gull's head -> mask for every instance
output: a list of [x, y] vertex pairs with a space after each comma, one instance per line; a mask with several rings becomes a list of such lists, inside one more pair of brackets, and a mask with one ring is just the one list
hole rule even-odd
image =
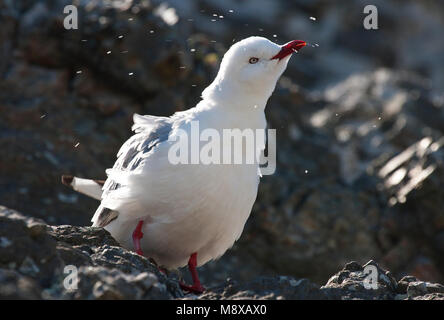
[[263, 95], [268, 99], [275, 87], [277, 81], [286, 68], [291, 55], [299, 50], [306, 45], [306, 42], [299, 40], [293, 40], [284, 45], [279, 45], [263, 37], [249, 37], [234, 44], [225, 54], [221, 63], [218, 74], [214, 82], [208, 89], [223, 91], [224, 89], [232, 92], [235, 91], [239, 94], [259, 96]]

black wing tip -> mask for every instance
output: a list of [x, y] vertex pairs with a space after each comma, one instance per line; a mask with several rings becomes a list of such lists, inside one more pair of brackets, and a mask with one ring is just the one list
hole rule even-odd
[[101, 211], [95, 224], [96, 226], [100, 227], [104, 227], [106, 226], [117, 218], [119, 214], [117, 211], [112, 210], [108, 208], [103, 207]]
[[72, 175], [62, 175], [61, 180], [61, 182], [65, 185], [70, 187], [72, 186], [72, 182], [74, 178]]

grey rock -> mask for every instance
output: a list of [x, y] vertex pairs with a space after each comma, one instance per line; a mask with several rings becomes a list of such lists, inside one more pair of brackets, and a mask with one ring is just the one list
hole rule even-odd
[[[11, 239], [8, 246], [0, 248], [0, 298], [17, 299], [98, 299], [270, 299], [396, 299], [442, 299], [444, 295], [444, 285], [420, 281], [409, 275], [397, 282], [390, 272], [383, 269], [374, 260], [362, 265], [355, 261], [347, 263], [344, 268], [331, 277], [324, 286], [320, 286], [307, 279], [298, 279], [291, 276], [261, 276], [249, 281], [242, 281], [227, 279], [215, 286], [211, 286], [201, 295], [184, 295], [179, 286], [175, 273], [163, 273], [146, 258], [120, 247], [106, 230], [99, 228], [68, 226], [49, 226], [40, 221], [37, 225], [34, 218], [24, 216], [13, 210], [0, 206], [0, 237]], [[371, 274], [376, 275], [376, 282], [366, 280]]]
[[[197, 298], [200, 299], [216, 299], [220, 300], [231, 299], [235, 300], [240, 299], [325, 299], [326, 297], [319, 289], [318, 285], [314, 284], [307, 279], [301, 279], [297, 280], [291, 277], [279, 276], [281, 277], [260, 277], [249, 282], [243, 283], [239, 283], [232, 280], [228, 280], [219, 286], [208, 288], [207, 292], [204, 293]], [[188, 296], [184, 299], [190, 299]]]
[[[341, 299], [376, 299], [380, 300], [393, 299], [396, 297], [396, 290], [397, 282], [391, 275], [389, 272], [383, 269], [374, 261], [370, 261], [363, 266], [362, 266], [355, 262], [347, 264], [344, 269], [329, 279], [327, 283], [321, 289], [328, 293], [329, 296], [333, 297], [337, 297]], [[373, 283], [372, 275], [376, 277], [376, 282]], [[373, 269], [366, 269], [370, 266], [375, 268]]]
[[430, 294], [444, 294], [444, 286], [440, 284], [423, 282], [424, 281], [414, 281], [408, 283], [407, 292], [407, 296], [410, 298], [415, 298], [419, 296], [424, 296]]
[[37, 282], [31, 278], [17, 272], [13, 270], [9, 270], [0, 268], [0, 299], [41, 299], [42, 295], [41, 288]]
[[96, 300], [123, 299], [170, 299], [171, 295], [168, 291], [166, 286], [160, 281], [154, 273], [150, 273], [144, 272], [136, 274], [128, 274], [116, 269], [101, 267], [80, 267], [78, 274], [79, 277], [78, 290], [63, 290], [62, 295], [63, 299], [92, 299]]
[[[183, 296], [176, 280], [167, 277], [145, 258], [121, 248], [108, 232], [101, 228], [66, 226], [48, 226], [39, 221], [37, 225], [34, 218], [24, 216], [15, 211], [4, 207], [0, 207], [0, 237], [10, 239], [9, 245], [0, 247], [0, 298], [29, 299], [169, 299]], [[73, 268], [77, 274], [78, 288], [74, 290], [64, 284], [72, 273], [67, 271], [67, 267]]]

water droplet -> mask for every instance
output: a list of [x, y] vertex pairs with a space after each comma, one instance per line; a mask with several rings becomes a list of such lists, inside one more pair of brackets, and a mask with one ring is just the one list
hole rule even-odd
[[311, 15], [310, 20], [316, 21], [316, 18], [312, 16]]
[[106, 53], [107, 55], [111, 53], [111, 51], [107, 51]]
[[76, 148], [81, 144], [78, 142], [73, 146]]

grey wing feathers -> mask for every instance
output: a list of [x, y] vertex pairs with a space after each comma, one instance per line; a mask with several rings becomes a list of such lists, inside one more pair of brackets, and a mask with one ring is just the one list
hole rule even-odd
[[[136, 133], [124, 143], [117, 154], [117, 160], [112, 168], [123, 171], [130, 170], [135, 170], [141, 165], [142, 161], [153, 148], [160, 143], [167, 140], [172, 129], [173, 121], [170, 117], [143, 116], [135, 114], [133, 118], [135, 122], [131, 129]], [[109, 209], [104, 207], [100, 206], [96, 212], [92, 220], [95, 226], [104, 226], [117, 218], [118, 212]], [[103, 187], [102, 200], [110, 192], [119, 188], [120, 184], [108, 178]]]
[[136, 133], [123, 144], [119, 151], [117, 156], [118, 158], [113, 168], [123, 170], [128, 169], [132, 170], [136, 169], [139, 164], [141, 156], [142, 156], [150, 151], [159, 143], [167, 140], [172, 128], [172, 122], [170, 118], [166, 117], [161, 117], [145, 116], [145, 117], [135, 114], [134, 117], [134, 124], [132, 129]]

